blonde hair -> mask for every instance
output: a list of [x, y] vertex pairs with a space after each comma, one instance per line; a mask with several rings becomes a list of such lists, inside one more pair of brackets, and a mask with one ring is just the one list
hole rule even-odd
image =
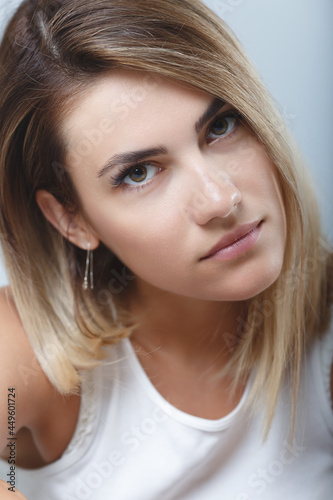
[[283, 269], [277, 281], [261, 294], [248, 301], [238, 336], [232, 343], [232, 358], [227, 369], [238, 380], [256, 366], [253, 401], [263, 393], [266, 397], [266, 433], [270, 425], [284, 374], [291, 372], [294, 415], [305, 345], [323, 332], [328, 324], [331, 295], [332, 253], [321, 233], [317, 205], [303, 165], [287, 133], [280, 115], [236, 38], [223, 21], [198, 0], [25, 0], [8, 26], [0, 51], [1, 76], [0, 117], [0, 166], [1, 204], [0, 224], [5, 261], [16, 305], [30, 341], [46, 374], [58, 390], [65, 393], [75, 390], [80, 380], [79, 369], [94, 367], [103, 357], [104, 347], [131, 333], [133, 326], [127, 313], [121, 305], [121, 296], [110, 285], [110, 275], [123, 276], [124, 265], [102, 245], [95, 252], [96, 289], [81, 293], [85, 253], [67, 241], [45, 220], [35, 201], [36, 189], [48, 189], [73, 215], [78, 208], [78, 200], [66, 169], [64, 143], [59, 134], [61, 120], [74, 101], [103, 74], [115, 68], [141, 70], [180, 81], [220, 98], [237, 109], [264, 147], [277, 169], [286, 211], [288, 232]]

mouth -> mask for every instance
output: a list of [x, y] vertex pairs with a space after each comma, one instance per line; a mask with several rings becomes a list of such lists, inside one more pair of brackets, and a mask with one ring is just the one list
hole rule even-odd
[[215, 259], [221, 261], [230, 260], [239, 256], [252, 248], [256, 243], [260, 235], [264, 220], [256, 221], [240, 226], [233, 231], [221, 238], [209, 251], [204, 257], [200, 258], [200, 261], [211, 259]]

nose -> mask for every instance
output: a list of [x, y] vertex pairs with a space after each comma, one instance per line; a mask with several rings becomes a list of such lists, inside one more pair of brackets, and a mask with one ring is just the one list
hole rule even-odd
[[189, 202], [189, 212], [197, 224], [204, 225], [208, 223], [211, 219], [218, 218], [225, 218], [230, 215], [241, 201], [241, 193], [232, 180], [229, 175], [221, 170], [214, 169], [214, 173], [209, 172], [209, 167], [204, 169], [196, 169], [195, 182], [191, 182], [190, 192], [191, 194]]

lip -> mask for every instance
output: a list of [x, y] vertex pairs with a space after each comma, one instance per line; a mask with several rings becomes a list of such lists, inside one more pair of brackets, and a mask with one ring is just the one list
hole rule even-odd
[[235, 230], [224, 236], [213, 246], [205, 256], [200, 259], [200, 261], [215, 258], [219, 260], [230, 260], [240, 255], [253, 247], [258, 240], [261, 230], [263, 220], [257, 220], [257, 221], [242, 225], [235, 229]]

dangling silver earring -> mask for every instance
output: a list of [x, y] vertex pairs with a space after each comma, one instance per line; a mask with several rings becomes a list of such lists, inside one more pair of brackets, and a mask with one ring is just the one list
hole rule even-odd
[[88, 289], [88, 274], [89, 272], [90, 284], [90, 289], [94, 289], [93, 278], [93, 251], [90, 250], [90, 243], [88, 243], [87, 246], [86, 264], [85, 269], [85, 273], [83, 282], [82, 286], [84, 290]]

